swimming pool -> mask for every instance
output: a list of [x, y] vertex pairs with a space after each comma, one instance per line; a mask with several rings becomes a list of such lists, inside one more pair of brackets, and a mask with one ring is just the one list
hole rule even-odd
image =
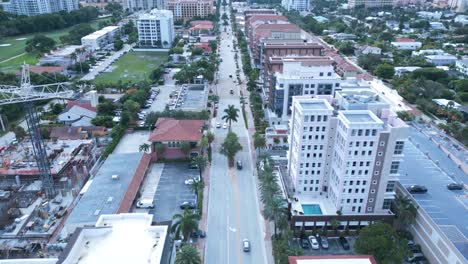
[[320, 207], [320, 205], [316, 204], [302, 204], [303, 212], [304, 210], [304, 215], [322, 215], [322, 211]]

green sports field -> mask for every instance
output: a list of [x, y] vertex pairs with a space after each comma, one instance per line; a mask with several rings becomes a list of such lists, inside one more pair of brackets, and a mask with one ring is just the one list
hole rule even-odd
[[161, 64], [167, 61], [167, 52], [134, 51], [130, 51], [113, 64], [110, 66], [111, 72], [103, 72], [96, 77], [95, 82], [98, 83], [116, 83], [120, 81], [124, 83], [127, 82], [137, 82], [145, 80], [149, 80], [149, 76], [152, 70], [156, 69]]

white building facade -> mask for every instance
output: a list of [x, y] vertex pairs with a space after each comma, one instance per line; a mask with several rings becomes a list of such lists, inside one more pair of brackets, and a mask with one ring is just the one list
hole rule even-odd
[[168, 10], [161, 10], [153, 9], [151, 12], [143, 14], [138, 17], [137, 24], [138, 33], [139, 41], [139, 45], [145, 47], [157, 47], [170, 48], [175, 37], [174, 32], [174, 28], [173, 13]]
[[119, 27], [117, 26], [109, 26], [104, 28], [81, 38], [81, 43], [84, 48], [88, 51], [93, 51], [102, 49], [109, 45], [113, 43], [117, 34], [118, 32], [119, 34]]
[[329, 212], [339, 211], [345, 214], [383, 213], [388, 211], [395, 194], [394, 189], [407, 131], [407, 127], [404, 122], [398, 119], [394, 113], [387, 109], [381, 110], [380, 118], [370, 110], [335, 110], [326, 99], [317, 99], [306, 96], [293, 97], [293, 102], [290, 126], [290, 146], [288, 154], [288, 171], [293, 183], [297, 196], [324, 200], [334, 208], [325, 210]]
[[124, 0], [123, 3], [124, 8], [129, 10], [131, 11], [150, 10], [157, 8], [162, 9], [164, 4], [162, 0]]
[[282, 5], [285, 9], [289, 11], [293, 10], [300, 11], [309, 11], [310, 9], [310, 1], [308, 0], [282, 0]]
[[274, 81], [274, 87], [270, 94], [270, 105], [273, 112], [285, 122], [287, 122], [291, 112], [292, 96], [309, 95], [315, 96], [318, 95], [334, 95], [334, 91], [340, 88], [340, 84], [342, 80], [340, 76], [336, 74], [332, 65], [332, 60], [324, 59], [313, 61], [301, 61], [293, 59], [284, 58], [283, 61], [283, 68], [282, 73], [275, 73], [273, 77]]
[[64, 11], [70, 12], [79, 8], [78, 0], [12, 0], [8, 2], [2, 3], [3, 9], [7, 12], [19, 15], [34, 16], [42, 14]]
[[466, 75], [468, 75], [468, 58], [464, 58], [460, 60], [458, 60], [455, 62], [455, 66], [457, 70], [458, 71]]

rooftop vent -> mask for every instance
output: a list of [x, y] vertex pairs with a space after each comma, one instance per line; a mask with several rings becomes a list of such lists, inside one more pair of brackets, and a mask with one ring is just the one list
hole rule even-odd
[[111, 176], [112, 180], [118, 180], [119, 179], [119, 175], [115, 174]]

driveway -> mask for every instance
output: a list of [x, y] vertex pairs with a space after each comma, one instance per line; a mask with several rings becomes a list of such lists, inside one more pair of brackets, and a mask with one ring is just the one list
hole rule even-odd
[[148, 211], [153, 214], [156, 221], [167, 221], [172, 220], [173, 215], [183, 213], [183, 211], [179, 207], [180, 203], [188, 200], [193, 201], [197, 200], [189, 185], [185, 185], [185, 180], [199, 176], [198, 170], [188, 169], [189, 163], [166, 163], [159, 181], [154, 200], [155, 204], [155, 209]]
[[132, 49], [133, 45], [125, 44], [123, 48], [119, 51], [115, 52], [105, 60], [96, 68], [81, 78], [82, 81], [91, 80], [92, 80], [109, 66], [115, 61], [119, 59], [122, 55]]

